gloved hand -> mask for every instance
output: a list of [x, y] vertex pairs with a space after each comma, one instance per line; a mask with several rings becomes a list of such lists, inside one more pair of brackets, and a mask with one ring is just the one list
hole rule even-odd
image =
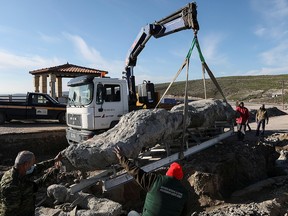
[[116, 155], [119, 160], [120, 160], [120, 159], [123, 155], [123, 154], [119, 146], [114, 147], [114, 150], [113, 151]]

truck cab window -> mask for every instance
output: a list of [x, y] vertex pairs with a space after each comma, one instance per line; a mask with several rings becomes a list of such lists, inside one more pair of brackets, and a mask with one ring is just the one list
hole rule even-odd
[[105, 94], [106, 92], [105, 97], [105, 102], [119, 102], [121, 99], [120, 85], [106, 84], [105, 86], [104, 84]]
[[47, 103], [48, 101], [44, 96], [40, 95], [32, 95], [32, 99], [31, 97], [32, 101], [32, 104], [42, 104], [42, 105]]

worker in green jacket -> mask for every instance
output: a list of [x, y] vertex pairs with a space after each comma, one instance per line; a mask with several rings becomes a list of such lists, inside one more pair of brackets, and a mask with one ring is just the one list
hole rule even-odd
[[34, 181], [33, 177], [38, 174], [47, 169], [52, 167], [59, 168], [59, 162], [62, 158], [61, 152], [53, 159], [49, 160], [36, 164], [35, 163], [35, 157], [33, 153], [29, 151], [20, 151], [15, 159], [14, 166], [10, 170], [6, 171], [2, 177], [0, 184], [0, 216], [34, 216], [35, 210], [35, 194], [40, 186], [42, 186], [45, 181], [53, 169], [49, 172], [38, 179]]
[[[170, 165], [170, 167], [165, 175], [158, 174], [154, 173], [147, 173], [127, 159], [122, 153], [119, 147], [115, 147], [114, 151], [119, 160], [120, 163], [123, 167], [136, 181], [147, 193], [143, 209], [142, 216], [178, 216], [187, 215], [187, 208], [188, 192], [182, 184], [180, 180], [183, 178], [183, 173], [182, 168], [179, 164], [175, 162]], [[133, 211], [128, 214], [128, 216], [139, 215], [137, 212]]]

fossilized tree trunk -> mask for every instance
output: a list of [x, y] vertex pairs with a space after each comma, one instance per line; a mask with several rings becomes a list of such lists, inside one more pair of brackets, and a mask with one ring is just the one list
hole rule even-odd
[[[136, 158], [141, 151], [143, 147], [152, 147], [166, 139], [171, 139], [175, 133], [175, 131], [182, 128], [183, 116], [183, 105], [179, 105], [168, 111], [163, 109], [149, 110], [139, 110], [131, 112], [123, 116], [115, 127], [99, 135], [94, 136], [93, 138], [85, 142], [75, 145], [70, 145], [65, 151], [65, 156], [74, 167], [81, 170], [97, 170], [106, 169], [112, 165], [110, 164], [117, 164], [118, 161], [113, 151], [114, 146], [119, 146], [127, 157], [132, 158]], [[209, 127], [214, 126], [215, 121], [223, 120], [225, 121], [233, 117], [234, 111], [230, 105], [219, 100], [213, 100], [211, 99], [192, 102], [189, 103], [188, 115], [189, 127]]]

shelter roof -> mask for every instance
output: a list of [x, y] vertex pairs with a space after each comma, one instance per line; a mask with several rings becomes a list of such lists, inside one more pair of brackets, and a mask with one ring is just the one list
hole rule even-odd
[[71, 64], [67, 63], [62, 65], [46, 68], [39, 69], [28, 72], [33, 75], [37, 75], [54, 74], [57, 76], [62, 77], [74, 77], [84, 75], [91, 75], [93, 74], [100, 77], [104, 77], [107, 73], [108, 75], [108, 71], [101, 70], [97, 69], [79, 66]]

